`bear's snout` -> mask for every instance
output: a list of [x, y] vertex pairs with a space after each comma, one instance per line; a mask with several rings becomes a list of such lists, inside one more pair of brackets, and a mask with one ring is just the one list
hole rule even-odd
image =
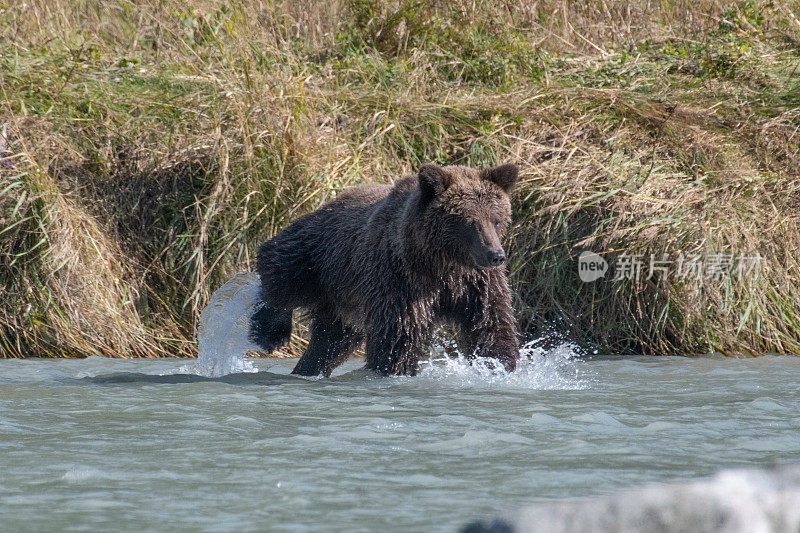
[[496, 267], [501, 266], [505, 262], [506, 256], [504, 251], [501, 249], [499, 250], [493, 250], [488, 252], [487, 257], [487, 262], [489, 266]]
[[496, 268], [504, 264], [506, 259], [506, 255], [496, 231], [491, 225], [477, 223], [471, 226], [472, 234], [468, 236], [469, 241], [470, 254], [475, 265], [479, 268], [483, 269]]
[[489, 248], [488, 250], [484, 247], [482, 247], [478, 250], [473, 250], [473, 259], [478, 268], [485, 269], [497, 268], [503, 265], [506, 259], [506, 254], [502, 248]]

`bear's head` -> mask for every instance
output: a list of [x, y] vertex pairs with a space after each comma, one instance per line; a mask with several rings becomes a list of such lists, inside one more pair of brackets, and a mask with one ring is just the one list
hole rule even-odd
[[501, 239], [511, 220], [509, 193], [518, 179], [518, 169], [516, 165], [510, 164], [479, 170], [461, 166], [440, 167], [433, 164], [425, 164], [419, 170], [418, 176], [420, 196], [420, 208], [428, 230], [427, 237], [431, 240], [425, 245], [438, 247], [450, 258], [463, 266], [482, 269], [496, 268], [504, 264], [506, 256], [501, 244]]

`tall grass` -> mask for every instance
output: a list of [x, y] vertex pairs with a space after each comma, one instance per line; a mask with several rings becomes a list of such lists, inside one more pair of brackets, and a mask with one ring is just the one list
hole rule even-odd
[[[233, 273], [250, 268], [258, 244], [348, 186], [369, 181], [389, 182], [428, 162], [481, 166], [509, 160], [521, 163], [523, 179], [514, 197], [515, 223], [508, 242], [517, 309], [523, 334], [536, 338], [554, 331], [587, 347], [612, 352], [693, 354], [716, 350], [729, 354], [800, 353], [798, 258], [800, 251], [800, 2], [637, 0], [507, 2], [346, 0], [341, 2], [169, 0], [156, 1], [32, 0], [22, 4], [0, 1], [0, 232], [0, 356], [110, 356], [192, 355], [195, 320], [212, 292]], [[577, 274], [577, 256], [592, 249], [614, 264], [623, 253], [662, 257], [761, 254], [764, 267], [757, 276], [681, 279], [673, 275], [582, 283]], [[294, 354], [303, 347], [302, 330], [287, 351]]]

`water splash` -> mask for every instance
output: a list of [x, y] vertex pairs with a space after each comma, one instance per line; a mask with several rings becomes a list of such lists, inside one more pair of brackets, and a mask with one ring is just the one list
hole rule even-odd
[[233, 373], [258, 372], [252, 361], [245, 359], [247, 352], [260, 349], [249, 339], [250, 319], [259, 303], [260, 279], [255, 272], [237, 274], [213, 293], [208, 305], [201, 312], [197, 331], [198, 351], [198, 360], [193, 364], [185, 365], [178, 369], [178, 373], [187, 373], [210, 377], [218, 377]]
[[469, 358], [458, 352], [456, 357], [446, 355], [443, 348], [432, 351], [430, 360], [421, 362], [420, 377], [456, 385], [460, 387], [488, 387], [545, 390], [584, 390], [590, 388], [590, 380], [587, 373], [579, 359], [579, 353], [575, 344], [563, 343], [550, 350], [534, 346], [538, 341], [531, 341], [520, 348], [521, 358], [514, 372], [508, 372], [492, 360], [479, 357]]
[[[457, 357], [452, 357], [453, 349], [446, 349], [450, 341], [442, 340], [440, 346], [433, 349], [429, 360], [421, 362], [420, 377], [465, 387], [489, 386], [541, 390], [580, 390], [589, 388], [589, 382], [575, 346], [567, 342], [549, 350], [534, 346], [535, 340], [520, 348], [521, 358], [514, 372], [509, 373], [489, 359], [466, 357], [456, 351]], [[250, 320], [259, 303], [260, 280], [257, 273], [238, 273], [216, 291], [200, 315], [197, 334], [198, 346], [198, 358], [196, 362], [180, 367], [176, 373], [186, 373], [209, 377], [220, 377], [231, 373], [259, 372], [252, 361], [245, 358], [248, 352], [260, 350], [249, 338]]]

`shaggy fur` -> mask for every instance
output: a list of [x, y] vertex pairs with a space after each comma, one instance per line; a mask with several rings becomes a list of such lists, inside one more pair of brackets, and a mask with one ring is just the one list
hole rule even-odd
[[519, 351], [500, 238], [510, 222], [511, 211], [508, 193], [517, 179], [517, 168], [510, 164], [479, 171], [465, 167], [424, 165], [418, 175], [404, 178], [392, 185], [368, 185], [344, 191], [337, 199], [304, 216], [260, 247], [257, 266], [262, 282], [263, 307], [253, 315], [251, 338], [269, 352], [289, 340], [293, 308], [305, 308], [312, 318], [310, 344], [292, 372], [298, 375], [328, 375], [365, 341], [366, 367], [390, 375], [416, 375], [420, 357], [436, 324], [449, 323], [459, 326], [463, 352], [497, 359], [508, 371], [515, 369]]

